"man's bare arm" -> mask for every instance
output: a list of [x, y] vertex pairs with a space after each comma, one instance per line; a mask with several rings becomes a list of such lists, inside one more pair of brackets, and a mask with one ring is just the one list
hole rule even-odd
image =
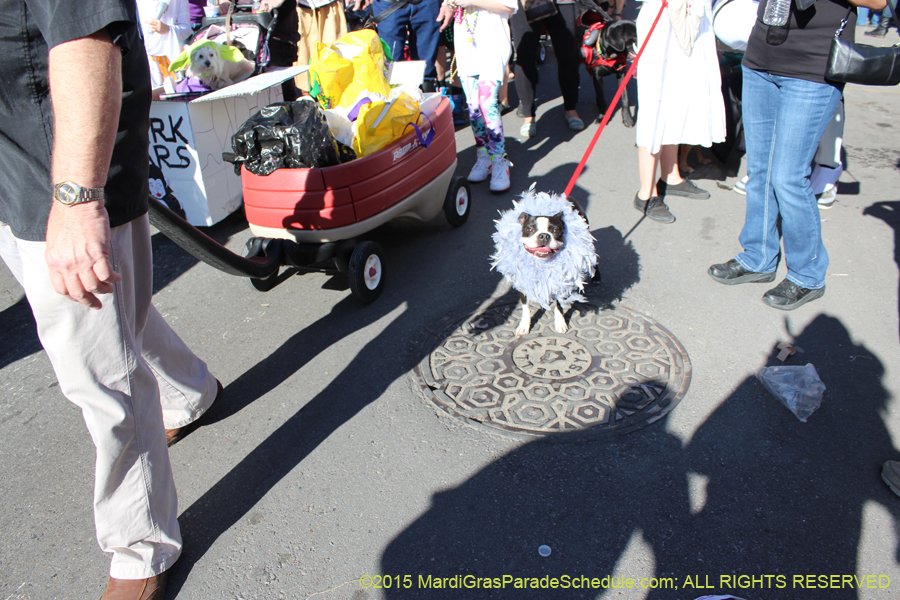
[[[121, 50], [111, 42], [106, 30], [52, 47], [49, 56], [49, 73], [50, 93], [54, 114], [54, 142], [51, 177], [53, 183], [69, 181], [84, 187], [103, 187], [106, 181], [117, 130], [122, 95], [121, 64]], [[48, 223], [46, 257], [53, 286], [57, 292], [92, 308], [99, 308], [102, 304], [95, 294], [113, 292], [112, 283], [122, 280], [109, 261], [109, 219], [103, 203], [96, 201], [70, 206], [48, 199], [52, 204]]]

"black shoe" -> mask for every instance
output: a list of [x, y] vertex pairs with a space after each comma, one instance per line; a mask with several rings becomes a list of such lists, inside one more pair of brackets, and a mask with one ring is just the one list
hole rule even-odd
[[708, 274], [715, 280], [720, 283], [727, 285], [732, 285], [751, 282], [772, 282], [775, 278], [776, 272], [764, 273], [754, 272], [746, 270], [738, 261], [732, 259], [723, 264], [714, 264], [708, 270]]
[[825, 287], [814, 289], [803, 288], [786, 279], [774, 288], [766, 292], [762, 298], [763, 302], [772, 307], [782, 310], [793, 310], [807, 303], [823, 296], [825, 291]]
[[876, 37], [885, 37], [888, 31], [888, 24], [887, 19], [882, 18], [876, 28], [872, 30], [864, 32], [864, 35]]
[[637, 193], [634, 199], [634, 207], [650, 219], [663, 223], [669, 224], [674, 222], [675, 218], [661, 198], [654, 196], [647, 200], [642, 200]]
[[709, 192], [700, 188], [688, 179], [684, 179], [682, 182], [676, 185], [671, 185], [662, 180], [657, 181], [657, 192], [660, 198], [667, 196], [680, 196], [695, 199], [706, 199], [710, 198]]

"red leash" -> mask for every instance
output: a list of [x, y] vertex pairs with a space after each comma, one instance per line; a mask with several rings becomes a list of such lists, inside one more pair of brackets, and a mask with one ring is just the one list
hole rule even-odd
[[651, 36], [661, 17], [663, 11], [668, 5], [667, 0], [662, 0], [662, 5], [650, 29], [648, 34], [626, 74], [607, 110], [583, 157], [568, 184], [563, 194], [567, 198], [574, 187], [576, 181], [580, 175], [600, 135], [604, 129], [614, 111], [613, 108], [617, 106], [625, 87], [633, 75], [639, 60]]

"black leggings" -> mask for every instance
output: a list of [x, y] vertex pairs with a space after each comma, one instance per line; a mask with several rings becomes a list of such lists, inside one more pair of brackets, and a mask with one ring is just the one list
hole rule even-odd
[[578, 99], [580, 61], [575, 41], [575, 4], [567, 4], [557, 5], [558, 13], [552, 16], [538, 20], [531, 24], [527, 22], [523, 8], [520, 1], [519, 9], [510, 19], [511, 34], [516, 45], [515, 76], [515, 86], [520, 102], [520, 113], [531, 117], [535, 116], [535, 91], [539, 80], [537, 60], [541, 34], [545, 28], [550, 37], [557, 61], [557, 74], [565, 110], [575, 110]]

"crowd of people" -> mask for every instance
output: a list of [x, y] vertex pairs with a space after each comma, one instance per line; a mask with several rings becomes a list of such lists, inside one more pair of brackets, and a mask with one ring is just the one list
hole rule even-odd
[[[24, 82], [8, 91], [0, 110], [2, 166], [0, 209], [0, 254], [24, 289], [63, 394], [80, 408], [97, 450], [94, 509], [98, 543], [113, 556], [104, 600], [162, 598], [167, 573], [181, 553], [175, 486], [167, 448], [197, 427], [223, 392], [204, 362], [190, 351], [153, 307], [147, 165], [151, 88], [161, 85], [168, 63], [202, 19], [205, 0], [95, 0], [88, 19], [78, 3], [0, 0], [4, 15], [27, 10], [28, 18], [0, 23], [0, 40], [26, 40], [1, 62], [2, 80]], [[743, 58], [743, 118], [747, 166], [745, 223], [738, 242], [742, 250], [731, 259], [708, 269], [713, 280], [726, 285], [773, 281], [780, 261], [787, 263], [787, 277], [762, 297], [772, 307], [790, 311], [824, 295], [828, 255], [822, 241], [817, 199], [810, 182], [813, 162], [826, 129], [839, 111], [842, 87], [824, 78], [829, 43], [839, 23], [854, 5], [881, 11], [886, 0], [817, 0], [815, 11], [791, 10], [789, 26], [765, 25], [763, 0]], [[535, 136], [536, 45], [543, 30], [549, 34], [559, 61], [558, 80], [568, 127], [576, 131], [585, 127], [577, 112], [578, 70], [574, 31], [575, 3], [556, 0], [557, 11], [542, 23], [528, 23], [521, 3], [514, 0], [426, 0], [394, 12], [378, 29], [395, 58], [409, 45], [410, 57], [426, 61], [425, 79], [434, 79], [440, 31], [453, 24], [454, 45], [477, 155], [469, 181], [491, 180], [489, 189], [502, 192], [511, 186], [499, 100], [515, 46], [514, 82], [520, 99], [521, 137]], [[708, 147], [725, 139], [725, 118], [710, 2], [671, 1], [652, 37], [649, 30], [661, 7], [660, 0], [645, 0], [637, 20], [638, 45], [651, 38], [637, 70], [640, 113], [636, 130], [639, 186], [633, 206], [648, 218], [665, 224], [675, 221], [665, 197], [706, 198], [710, 194], [679, 173], [679, 145]], [[348, 31], [343, 0], [261, 0], [259, 10], [280, 9], [283, 27], [274, 40], [276, 64], [305, 63], [317, 42], [330, 43]], [[900, 496], [900, 465], [888, 462], [882, 471], [886, 482]], [[74, 93], [87, 79], [94, 82], [90, 95]], [[374, 0], [375, 15], [389, 8], [387, 0]], [[625, 3], [619, 0], [610, 13], [618, 18]], [[355, 0], [351, 8], [363, 9], [370, 0]], [[295, 85], [307, 91], [309, 82], [302, 76]]]

